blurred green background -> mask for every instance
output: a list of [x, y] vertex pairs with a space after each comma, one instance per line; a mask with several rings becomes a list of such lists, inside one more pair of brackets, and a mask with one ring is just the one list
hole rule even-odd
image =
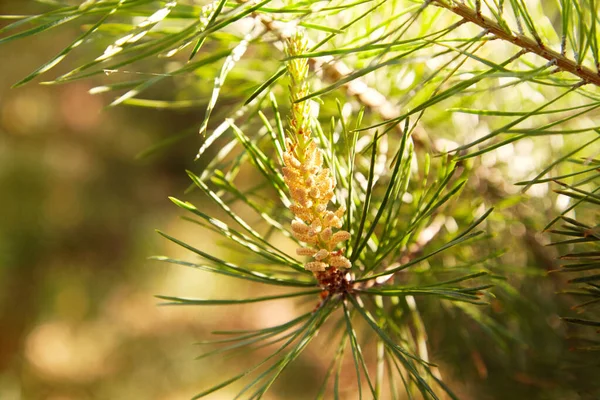
[[[171, 148], [170, 154], [143, 161], [136, 160], [136, 154], [167, 135], [200, 120], [202, 113], [158, 111], [132, 108], [105, 109], [105, 99], [87, 93], [96, 81], [60, 86], [27, 85], [17, 89], [9, 89], [12, 84], [62, 49], [79, 32], [76, 26], [56, 29], [50, 34], [10, 43], [0, 49], [0, 85], [0, 399], [186, 399], [198, 391], [205, 366], [195, 361], [192, 343], [202, 337], [205, 322], [198, 311], [157, 307], [153, 294], [203, 286], [205, 278], [200, 274], [145, 260], [150, 255], [178, 250], [164, 248], [168, 244], [153, 232], [157, 227], [180, 229], [176, 210], [166, 196], [181, 192], [188, 185], [184, 169], [191, 166], [195, 153], [196, 141]], [[0, 14], [36, 12], [42, 8], [11, 0], [0, 2]]]
[[[225, 296], [240, 289], [207, 273], [147, 260], [150, 255], [166, 254], [183, 259], [194, 257], [154, 233], [158, 228], [200, 243], [206, 248], [215, 247], [208, 234], [179, 219], [180, 210], [167, 199], [169, 195], [182, 196], [190, 181], [184, 170], [197, 168], [194, 158], [201, 142], [196, 130], [204, 115], [204, 106], [176, 111], [129, 107], [106, 108], [112, 98], [88, 94], [89, 89], [106, 82], [106, 77], [60, 86], [39, 85], [35, 82], [13, 90], [10, 86], [63, 49], [81, 32], [74, 24], [41, 35], [5, 44], [0, 48], [0, 255], [0, 400], [187, 399], [231, 374], [226, 361], [212, 360], [194, 361], [202, 349], [193, 344], [210, 336], [210, 331], [223, 326], [240, 329], [271, 325], [296, 313], [293, 304], [200, 309], [157, 306], [155, 294]], [[29, 14], [49, 9], [33, 2], [1, 0], [0, 14]], [[137, 157], [163, 139], [196, 125], [189, 138], [149, 157]], [[297, 376], [319, 379], [312, 371], [325, 367], [315, 356], [309, 368], [292, 368], [297, 377], [287, 382], [286, 390], [298, 391], [304, 382]], [[86, 57], [86, 52], [69, 58], [56, 71], [65, 71]], [[207, 399], [233, 399], [235, 391], [224, 389]], [[205, 82], [196, 82], [208, 92], [212, 86], [210, 72]], [[116, 73], [115, 79], [131, 79], [126, 69], [125, 76]], [[167, 85], [160, 88], [168, 94], [175, 89]], [[291, 398], [274, 393], [267, 398]], [[0, 21], [2, 27], [11, 21]]]
[[[247, 328], [271, 325], [297, 314], [292, 303], [228, 308], [158, 308], [154, 294], [222, 296], [243, 288], [200, 272], [146, 260], [149, 255], [162, 254], [183, 258], [191, 256], [153, 233], [156, 227], [214, 249], [211, 236], [177, 219], [180, 212], [166, 197], [170, 195], [181, 196], [189, 182], [184, 169], [198, 169], [193, 160], [201, 140], [196, 134], [146, 159], [136, 156], [161, 140], [203, 121], [203, 107], [180, 110], [161, 110], [123, 106], [107, 109], [106, 105], [114, 98], [90, 95], [87, 91], [105, 81], [100, 77], [60, 86], [46, 86], [33, 83], [12, 90], [10, 86], [64, 48], [80, 32], [74, 24], [40, 35], [2, 45], [0, 68], [0, 400], [27, 399], [71, 400], [88, 399], [187, 399], [209, 384], [230, 377], [230, 360], [193, 361], [200, 350], [191, 344], [208, 337], [211, 330], [222, 326]], [[553, 201], [537, 193], [518, 213], [511, 208], [519, 199], [508, 199], [505, 218], [496, 218], [496, 231], [505, 231], [501, 244], [513, 250], [503, 262], [510, 267], [533, 266], [537, 272], [510, 279], [521, 295], [507, 303], [492, 303], [490, 314], [525, 338], [526, 345], [497, 350], [484, 332], [462, 324], [460, 317], [438, 317], [435, 303], [424, 304], [434, 356], [445, 365], [465, 399], [598, 399], [592, 389], [599, 368], [568, 369], [569, 361], [595, 360], [569, 352], [566, 329], [559, 319], [573, 303], [553, 294], [564, 287], [564, 278], [544, 278], [554, 253], [540, 247], [547, 240], [536, 233], [552, 216]], [[319, 356], [319, 346], [311, 346], [306, 357], [296, 364], [268, 399], [304, 399], [302, 387], [320, 381], [328, 361]], [[518, 190], [501, 181], [506, 159], [483, 159], [480, 175], [514, 195]], [[531, 160], [532, 143], [523, 141], [507, 154], [522, 157], [515, 164], [534, 169], [544, 162]], [[41, 10], [30, 2], [0, 0], [0, 14], [31, 13]], [[75, 53], [53, 73], [63, 72], [83, 59], [85, 53]], [[207, 94], [212, 86], [211, 73], [196, 85]], [[208, 398], [230, 400], [236, 392], [225, 390]], [[153, 94], [170, 93], [181, 89], [165, 85], [155, 89]], [[443, 123], [454, 126], [478, 123], [458, 118]], [[497, 188], [478, 187], [474, 187], [493, 199]], [[358, 398], [349, 389], [344, 398]], [[254, 355], [233, 364], [251, 362]]]

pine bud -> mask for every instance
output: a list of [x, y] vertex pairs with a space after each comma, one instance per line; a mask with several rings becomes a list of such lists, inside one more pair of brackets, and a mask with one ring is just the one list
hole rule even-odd
[[328, 228], [324, 229], [322, 233], [320, 235], [321, 240], [325, 242], [329, 242], [332, 236], [332, 230], [329, 226]]
[[340, 242], [342, 242], [348, 240], [351, 236], [349, 232], [345, 231], [338, 231], [332, 235], [330, 242], [334, 245], [335, 245]]
[[345, 257], [341, 255], [337, 256], [330, 257], [328, 261], [329, 265], [338, 268], [350, 268], [351, 264], [349, 260]]
[[315, 255], [317, 252], [317, 250], [312, 248], [305, 248], [301, 247], [296, 249], [296, 254], [300, 256], [315, 256]]
[[315, 261], [313, 262], [306, 263], [305, 268], [310, 271], [325, 271], [328, 265], [323, 262], [317, 261]]
[[300, 221], [294, 220], [291, 225], [293, 231], [299, 233], [304, 234], [308, 232], [309, 231], [309, 227], [307, 225]]
[[325, 249], [320, 249], [319, 251], [315, 253], [313, 257], [318, 261], [320, 261], [329, 256], [329, 251], [328, 251]]

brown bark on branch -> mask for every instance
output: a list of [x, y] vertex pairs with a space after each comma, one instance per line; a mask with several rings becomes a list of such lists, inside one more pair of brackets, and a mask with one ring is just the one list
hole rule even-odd
[[520, 34], [505, 30], [500, 24], [466, 5], [455, 1], [438, 0], [434, 0], [432, 4], [446, 9], [461, 17], [468, 22], [473, 23], [488, 31], [499, 39], [509, 42], [529, 52], [537, 55], [555, 64], [560, 70], [568, 72], [578, 77], [586, 83], [592, 83], [600, 88], [600, 74], [566, 57], [562, 54], [547, 47], [542, 43]]

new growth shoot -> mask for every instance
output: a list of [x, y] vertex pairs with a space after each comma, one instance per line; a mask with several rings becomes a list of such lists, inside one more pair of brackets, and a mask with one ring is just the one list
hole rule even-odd
[[[286, 150], [283, 156], [284, 160], [283, 174], [293, 202], [290, 209], [296, 217], [291, 225], [293, 235], [306, 245], [297, 249], [297, 254], [310, 257], [310, 261], [306, 262], [305, 268], [313, 272], [323, 289], [330, 293], [340, 293], [349, 290], [351, 286], [346, 270], [350, 268], [351, 264], [344, 254], [344, 249], [338, 249], [338, 245], [350, 238], [350, 233], [340, 229], [343, 225], [342, 220], [346, 210], [343, 206], [334, 211], [327, 209], [334, 196], [335, 182], [329, 169], [323, 166], [323, 154], [311, 134], [311, 101], [298, 101], [309, 93], [308, 74], [308, 62], [306, 58], [291, 58], [287, 63], [287, 71], [290, 78], [289, 90], [292, 107], [286, 141]], [[287, 41], [286, 52], [289, 57], [300, 55], [307, 51], [307, 42], [301, 33], [297, 33]]]

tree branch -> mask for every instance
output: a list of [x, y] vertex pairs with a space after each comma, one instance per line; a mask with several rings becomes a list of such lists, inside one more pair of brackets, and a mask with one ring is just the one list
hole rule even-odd
[[542, 43], [529, 38], [523, 35], [505, 30], [499, 23], [481, 14], [480, 11], [474, 10], [464, 4], [453, 1], [450, 3], [444, 0], [435, 0], [432, 4], [446, 9], [461, 17], [465, 20], [475, 24], [488, 31], [499, 39], [509, 42], [527, 51], [537, 55], [555, 64], [559, 69], [570, 73], [580, 78], [586, 83], [592, 83], [600, 88], [600, 74], [582, 65], [547, 47]]
[[[369, 111], [385, 120], [390, 120], [397, 117], [399, 111], [397, 106], [392, 103], [381, 93], [375, 89], [369, 86], [361, 79], [358, 78], [351, 81], [344, 83], [341, 87], [345, 94], [354, 98]], [[337, 60], [332, 56], [323, 56], [318, 58], [309, 58], [308, 61], [312, 69], [320, 73], [322, 78], [326, 81], [334, 83], [337, 82], [354, 71], [342, 61]], [[269, 16], [259, 13], [255, 13], [251, 15], [260, 23], [264, 26], [266, 30], [274, 34], [282, 44], [285, 39], [285, 35], [279, 25], [286, 25]], [[427, 133], [419, 123], [412, 132], [411, 137], [416, 148], [423, 148], [432, 149], [438, 151], [436, 146], [432, 142]], [[402, 127], [396, 124], [395, 129], [402, 135]]]

